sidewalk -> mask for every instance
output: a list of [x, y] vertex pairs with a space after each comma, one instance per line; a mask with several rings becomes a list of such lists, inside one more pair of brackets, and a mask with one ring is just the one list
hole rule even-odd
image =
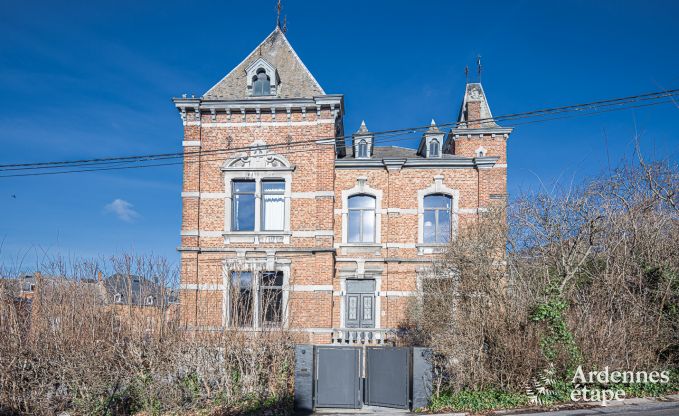
[[[611, 402], [604, 407], [594, 403], [576, 406], [566, 405], [559, 406], [549, 412], [539, 408], [527, 408], [484, 412], [485, 415], [510, 416], [559, 416], [582, 415], [605, 415], [609, 416], [626, 415], [667, 416], [679, 415], [679, 394], [656, 398], [634, 398]], [[369, 415], [392, 416], [417, 415], [423, 416], [429, 414], [421, 413], [414, 413], [404, 410], [365, 406], [361, 409], [319, 409], [313, 414], [327, 416], [332, 416], [364, 414]], [[430, 415], [445, 416], [467, 416], [471, 413], [463, 412], [459, 413], [439, 413]]]

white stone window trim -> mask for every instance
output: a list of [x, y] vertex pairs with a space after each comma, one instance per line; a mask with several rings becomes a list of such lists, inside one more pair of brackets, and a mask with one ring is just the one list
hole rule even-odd
[[[369, 186], [367, 182], [368, 178], [364, 176], [359, 176], [356, 180], [356, 184], [353, 188], [341, 191], [342, 197], [341, 221], [342, 229], [342, 246], [365, 247], [381, 246], [381, 224], [383, 191]], [[348, 216], [349, 212], [348, 203], [349, 198], [358, 195], [368, 195], [375, 198], [375, 240], [371, 243], [350, 243], [348, 240]]]
[[439, 252], [446, 246], [446, 243], [424, 243], [424, 200], [425, 196], [437, 194], [447, 195], [451, 197], [451, 240], [456, 238], [458, 229], [459, 203], [459, 190], [450, 188], [443, 184], [444, 177], [441, 175], [434, 176], [432, 185], [424, 189], [418, 190], [417, 194], [418, 202], [418, 254], [427, 254]]
[[113, 297], [113, 302], [117, 304], [122, 303], [122, 294], [118, 293], [115, 293]]
[[[277, 242], [289, 244], [291, 233], [290, 217], [292, 190], [292, 174], [295, 168], [284, 156], [269, 152], [264, 141], [255, 141], [251, 146], [252, 150], [247, 154], [227, 160], [222, 167], [224, 179], [224, 236], [226, 244], [233, 242], [251, 242], [255, 244], [262, 242]], [[262, 196], [262, 182], [267, 180], [283, 180], [285, 184], [284, 198], [285, 202], [284, 223], [284, 229], [276, 231], [261, 230]], [[255, 181], [255, 202], [254, 213], [255, 229], [251, 231], [232, 231], [232, 225], [233, 181], [246, 180]]]
[[[262, 326], [261, 324], [259, 303], [260, 299], [260, 288], [261, 284], [259, 274], [263, 272], [283, 272], [282, 299], [282, 320], [280, 328], [284, 329], [288, 329], [289, 322], [288, 317], [289, 310], [288, 306], [289, 300], [289, 293], [291, 289], [290, 283], [290, 264], [278, 262], [274, 259], [268, 258], [264, 260], [246, 259], [240, 261], [224, 260], [222, 263], [223, 292], [222, 313], [222, 327], [248, 331], [256, 331], [270, 329], [272, 327]], [[252, 273], [253, 285], [252, 290], [254, 294], [253, 313], [253, 326], [247, 327], [231, 326], [231, 272], [248, 272]]]
[[249, 96], [253, 96], [253, 78], [258, 74], [256, 73], [262, 68], [269, 78], [271, 96], [275, 96], [277, 94], [278, 76], [276, 69], [268, 62], [264, 59], [260, 57], [246, 68], [247, 90]]

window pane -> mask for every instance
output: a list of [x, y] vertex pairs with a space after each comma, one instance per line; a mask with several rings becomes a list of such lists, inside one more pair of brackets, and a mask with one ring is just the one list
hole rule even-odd
[[348, 242], [360, 242], [360, 229], [361, 215], [361, 211], [349, 211], [348, 218]]
[[263, 181], [262, 184], [262, 191], [266, 193], [270, 192], [277, 193], [284, 193], [285, 189], [285, 181]]
[[375, 232], [375, 211], [371, 210], [362, 211], [362, 242], [374, 242]]
[[243, 326], [247, 327], [252, 326], [253, 320], [252, 272], [231, 272], [231, 279], [230, 295], [231, 301], [231, 324], [234, 326]]
[[424, 208], [441, 208], [450, 209], [451, 205], [451, 197], [447, 195], [429, 195], [424, 197]]
[[281, 270], [276, 272], [262, 272], [262, 286], [283, 286], [283, 273]]
[[356, 195], [358, 196], [353, 196], [348, 199], [349, 208], [375, 208], [375, 198], [365, 195]]
[[255, 191], [255, 182], [253, 181], [234, 181], [233, 184], [233, 192], [236, 193], [254, 193]]
[[372, 298], [370, 297], [364, 297], [363, 300], [363, 315], [362, 319], [365, 320], [371, 320], [372, 318]]
[[282, 289], [264, 289], [261, 291], [260, 306], [261, 314], [263, 323], [270, 326], [272, 325], [279, 324], [282, 320]]
[[357, 318], [357, 302], [358, 298], [354, 296], [349, 298], [349, 311], [348, 318], [351, 320], [356, 320]]
[[254, 231], [254, 226], [255, 200], [254, 194], [242, 194], [244, 195], [235, 194], [233, 197], [232, 218], [232, 229], [235, 231]]
[[280, 231], [284, 230], [285, 199], [283, 195], [277, 194], [264, 194], [262, 201], [262, 229], [271, 231], [272, 230]]
[[438, 230], [437, 243], [445, 243], [449, 242], [450, 238], [451, 227], [450, 218], [450, 210], [439, 210], [438, 213]]
[[424, 215], [424, 226], [423, 230], [424, 234], [424, 243], [436, 243], [435, 228], [435, 210], [425, 210]]

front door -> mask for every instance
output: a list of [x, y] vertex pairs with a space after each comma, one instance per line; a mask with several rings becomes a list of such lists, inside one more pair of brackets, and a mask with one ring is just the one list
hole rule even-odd
[[375, 328], [375, 280], [367, 279], [350, 279], [346, 281], [347, 291], [345, 309], [345, 323], [347, 328]]

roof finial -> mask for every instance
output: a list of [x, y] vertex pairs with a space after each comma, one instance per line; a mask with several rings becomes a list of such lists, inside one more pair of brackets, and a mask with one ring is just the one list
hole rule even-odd
[[278, 0], [277, 3], [277, 18], [276, 25], [279, 29], [281, 27], [280, 16], [282, 7], [281, 0]]
[[466, 82], [468, 85], [469, 81], [469, 67], [467, 64], [465, 67], [465, 74]]
[[482, 67], [481, 60], [481, 55], [477, 55], [477, 71], [478, 81], [480, 84], [481, 80]]
[[284, 17], [282, 31], [285, 34], [287, 31], [287, 15], [284, 15]]

